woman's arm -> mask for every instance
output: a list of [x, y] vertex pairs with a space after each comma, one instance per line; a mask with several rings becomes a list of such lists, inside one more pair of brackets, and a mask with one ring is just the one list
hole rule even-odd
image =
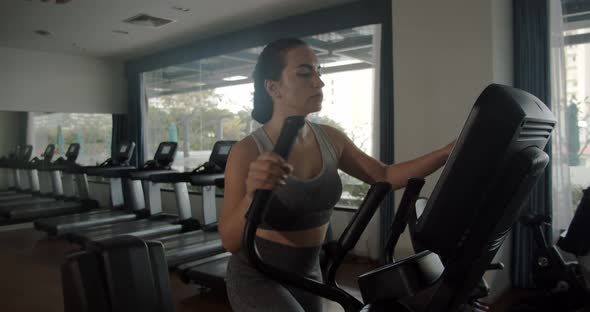
[[285, 183], [286, 175], [290, 174], [292, 168], [281, 158], [277, 154], [267, 153], [259, 154], [256, 144], [250, 138], [246, 138], [232, 147], [226, 167], [225, 174], [224, 200], [219, 220], [219, 232], [225, 249], [231, 252], [240, 250], [245, 223], [245, 217], [256, 189], [272, 189]]
[[390, 165], [387, 165], [366, 154], [361, 150], [342, 132], [334, 128], [327, 126], [323, 126], [324, 130], [326, 131], [333, 141], [340, 153], [339, 168], [345, 172], [365, 182], [370, 184], [381, 181], [386, 181], [390, 183], [394, 189], [397, 189], [405, 187], [409, 178], [416, 177], [425, 177], [432, 173], [444, 165], [452, 149], [454, 142], [415, 159]]

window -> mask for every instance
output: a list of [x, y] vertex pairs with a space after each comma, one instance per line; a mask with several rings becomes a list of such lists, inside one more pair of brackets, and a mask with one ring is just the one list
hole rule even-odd
[[[172, 167], [182, 170], [191, 170], [206, 161], [216, 140], [240, 140], [260, 126], [251, 117], [253, 86], [251, 75], [262, 47], [255, 47], [235, 52], [167, 67], [143, 73], [144, 86], [147, 97], [147, 127], [146, 139], [148, 158], [152, 157], [160, 141], [177, 141], [180, 147]], [[378, 26], [369, 25], [315, 35], [303, 38], [316, 53], [323, 68], [324, 98], [322, 111], [310, 116], [310, 120], [334, 126], [342, 130], [366, 153], [373, 155], [373, 116], [375, 92], [374, 71], [379, 61], [373, 55], [374, 37]], [[340, 206], [357, 206], [369, 187], [359, 181], [341, 173], [344, 189]]]
[[101, 163], [111, 156], [111, 151], [112, 116], [109, 114], [89, 114], [67, 113], [34, 113], [32, 119], [33, 140], [34, 154], [39, 156], [48, 144], [56, 144], [56, 155], [54, 159], [60, 156], [64, 156], [68, 145], [74, 143], [79, 143], [81, 147], [77, 163], [84, 165], [93, 165]]
[[[553, 77], [557, 82], [563, 78], [563, 99], [551, 105], [560, 105], [554, 109], [557, 113], [559, 133], [553, 136], [553, 195], [554, 199], [553, 210], [553, 222], [556, 233], [567, 228], [582, 197], [582, 191], [590, 186], [590, 71], [588, 67], [590, 60], [590, 43], [577, 42], [565, 46], [563, 54], [565, 77]], [[564, 37], [574, 36], [590, 32], [590, 29], [577, 29], [564, 32]]]

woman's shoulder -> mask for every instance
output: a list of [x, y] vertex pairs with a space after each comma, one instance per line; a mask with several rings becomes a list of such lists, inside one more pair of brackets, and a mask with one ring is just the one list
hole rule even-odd
[[336, 150], [338, 156], [339, 155], [340, 155], [342, 151], [344, 140], [346, 139], [346, 135], [340, 130], [332, 126], [326, 124], [322, 124], [316, 123], [317, 126], [323, 131], [330, 141]]
[[259, 150], [257, 145], [252, 135], [249, 135], [244, 138], [233, 145], [231, 152], [232, 156], [237, 157], [242, 160], [255, 159], [259, 154]]

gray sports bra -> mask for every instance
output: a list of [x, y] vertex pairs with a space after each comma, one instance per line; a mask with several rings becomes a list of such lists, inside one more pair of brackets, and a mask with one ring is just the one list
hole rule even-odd
[[[307, 122], [314, 134], [319, 146], [323, 164], [320, 173], [315, 177], [308, 179], [302, 179], [292, 176], [288, 177], [287, 184], [277, 188], [271, 197], [268, 209], [260, 228], [282, 231], [304, 230], [316, 227], [329, 222], [333, 208], [340, 198], [342, 191], [342, 186], [338, 171], [338, 161], [334, 147], [328, 137], [320, 126], [311, 122]], [[260, 152], [271, 151], [274, 146], [262, 127], [254, 131], [251, 135], [257, 145]]]

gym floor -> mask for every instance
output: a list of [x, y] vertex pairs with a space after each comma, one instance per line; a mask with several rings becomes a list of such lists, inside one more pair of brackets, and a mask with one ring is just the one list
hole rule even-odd
[[[50, 239], [43, 233], [30, 228], [5, 231], [0, 228], [0, 312], [63, 312], [63, 303], [61, 286], [60, 265], [66, 253], [79, 250], [78, 246], [59, 239]], [[211, 311], [231, 311], [223, 293], [217, 292], [203, 292], [199, 286], [185, 284], [176, 275], [172, 274], [171, 279], [172, 291], [176, 308], [178, 312]], [[359, 296], [358, 290], [354, 289], [355, 281], [354, 277], [371, 269], [373, 264], [360, 261], [348, 261], [344, 265], [338, 280], [346, 290], [352, 292], [355, 296]], [[326, 302], [324, 312], [341, 311], [340, 307], [334, 303]]]
[[[4, 231], [0, 227], [0, 312], [63, 312], [63, 303], [61, 286], [60, 265], [67, 253], [78, 250], [78, 246], [62, 240], [48, 238], [44, 233], [38, 232], [30, 228]], [[178, 312], [210, 311], [223, 312], [231, 310], [223, 293], [208, 291], [202, 291], [198, 285], [186, 285], [176, 275], [171, 274], [171, 283], [175, 306]], [[355, 296], [360, 297], [359, 293], [356, 289], [355, 277], [373, 268], [374, 264], [359, 260], [350, 260], [344, 263], [337, 280], [341, 285]], [[491, 309], [495, 312], [508, 311], [507, 307], [515, 297], [521, 296], [516, 292], [509, 292], [506, 296], [502, 296]], [[343, 311], [337, 304], [325, 301], [325, 312]]]

